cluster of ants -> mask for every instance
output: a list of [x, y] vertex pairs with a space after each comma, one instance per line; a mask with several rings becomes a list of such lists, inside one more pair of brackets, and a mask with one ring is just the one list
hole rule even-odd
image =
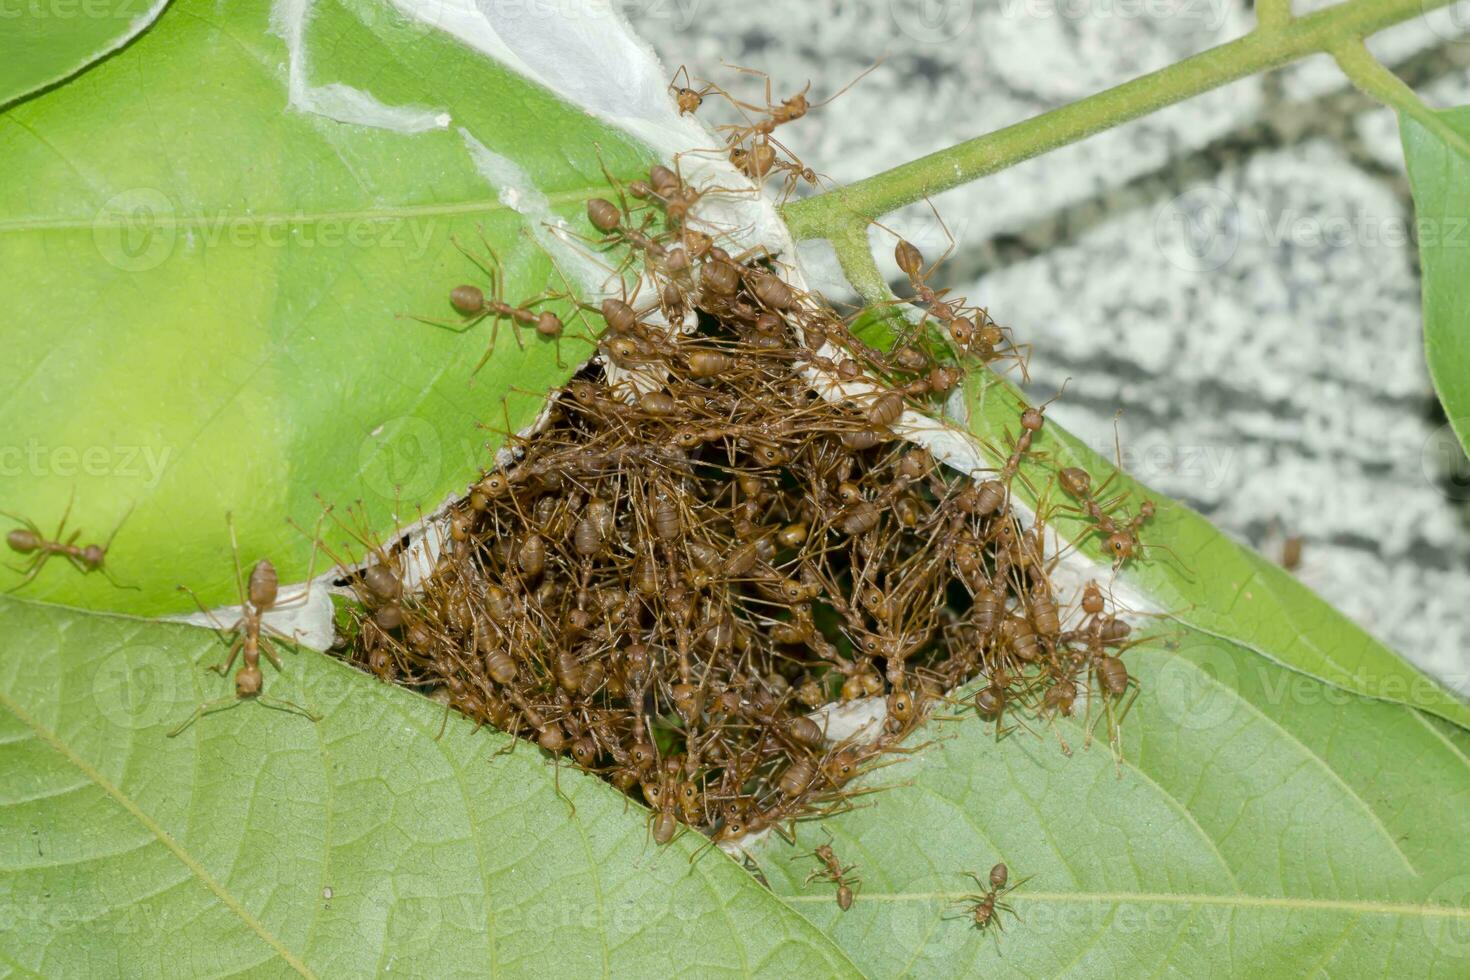
[[[984, 311], [929, 285], [933, 271], [913, 244], [900, 240], [894, 254], [925, 316], [888, 347], [872, 346], [823, 299], [792, 286], [767, 254], [731, 256], [691, 213], [702, 195], [674, 170], [656, 165], [647, 176], [586, 207], [597, 250], [624, 252], [617, 274], [639, 265], [654, 298], [640, 303], [638, 290], [581, 310], [605, 321], [595, 360], [551, 396], [534, 435], [505, 434], [509, 461], [484, 473], [448, 511], [426, 575], [409, 574], [421, 553], [340, 521], [370, 556], [341, 574], [357, 600], [347, 611], [340, 655], [385, 681], [421, 690], [477, 721], [534, 742], [557, 762], [596, 774], [648, 806], [651, 838], [664, 845], [688, 826], [724, 843], [854, 806], [854, 777], [905, 751], [904, 738], [964, 683], [983, 684], [967, 704], [1001, 736], [1017, 727], [1098, 706], [1116, 750], [1117, 727], [1137, 688], [1120, 656], [1135, 640], [1097, 582], [1088, 582], [1075, 609], [1054, 590], [1044, 508], [1028, 522], [1011, 493], [1045, 420], [1045, 406], [1025, 408], [998, 470], [981, 480], [950, 470], [894, 430], [909, 410], [933, 414], [974, 365], [1025, 364], [1026, 355]], [[280, 605], [274, 567], [262, 560], [244, 577], [236, 560], [242, 610], [222, 674], [243, 654], [233, 697], [203, 704], [173, 735], [207, 713], [250, 697], [316, 717], [263, 691], [260, 655], [280, 666], [263, 616]], [[1145, 500], [1131, 517], [1080, 469], [1062, 469], [1056, 481], [1120, 563], [1135, 555], [1153, 506]], [[460, 328], [488, 319], [559, 340], [563, 320], [532, 302], [509, 303], [492, 254], [487, 287], [459, 285], [448, 294]], [[804, 91], [780, 104], [732, 103], [763, 118], [730, 130], [729, 153], [741, 170], [759, 179], [781, 163], [773, 130], [810, 109]], [[28, 522], [6, 538], [11, 549], [31, 557], [27, 583], [50, 556], [62, 556], [83, 572], [103, 569], [106, 547], [50, 539]], [[827, 843], [810, 853], [845, 911], [859, 880]], [[1009, 872], [997, 864], [967, 913], [982, 928], [1002, 909]], [[883, 708], [854, 733], [838, 721], [851, 704]], [[673, 86], [680, 109], [692, 112], [709, 91]]]
[[[598, 775], [647, 805], [652, 840], [667, 844], [686, 826], [724, 842], [853, 806], [853, 777], [910, 748], [902, 741], [955, 687], [983, 678], [971, 705], [1003, 735], [1017, 708], [1049, 721], [1086, 698], [1107, 714], [1111, 737], [1136, 685], [1118, 655], [1130, 644], [1130, 629], [1091, 582], [1074, 613], [1053, 590], [1044, 521], [1025, 521], [1010, 490], [1045, 420], [1045, 406], [1025, 409], [1003, 466], [980, 482], [950, 470], [893, 430], [907, 410], [933, 412], [974, 364], [1025, 358], [984, 312], [930, 288], [918, 248], [901, 241], [897, 255], [927, 315], [945, 326], [938, 343], [923, 324], [890, 348], [870, 346], [826, 302], [789, 284], [768, 255], [734, 257], [694, 224], [690, 207], [702, 195], [668, 167], [657, 166], [613, 200], [592, 199], [586, 210], [600, 249], [626, 249], [619, 273], [638, 261], [654, 295], [604, 299], [597, 359], [551, 396], [541, 423], [532, 435], [505, 433], [507, 462], [485, 473], [445, 515], [447, 530], [428, 574], [412, 590], [404, 586], [405, 553], [361, 537], [372, 558], [345, 580], [358, 598], [344, 656], [384, 680], [429, 692], [454, 710], [535, 743], [557, 761]], [[1079, 469], [1059, 481], [1126, 560], [1148, 512], [1126, 520]], [[492, 281], [491, 297], [472, 284], [454, 287], [449, 302], [468, 322], [492, 317], [517, 327], [539, 322], [528, 304], [508, 303]], [[881, 718], [854, 734], [832, 734], [841, 704], [882, 704]], [[853, 870], [820, 850], [818, 875], [834, 883], [843, 909], [853, 901]], [[823, 381], [861, 383], [862, 392], [832, 398]]]

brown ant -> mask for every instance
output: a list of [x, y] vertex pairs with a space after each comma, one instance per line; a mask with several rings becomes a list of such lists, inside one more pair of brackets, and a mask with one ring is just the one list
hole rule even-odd
[[[686, 66], [680, 65], [667, 88], [674, 97], [680, 115], [691, 115], [698, 111], [705, 97], [719, 88], [711, 83], [706, 82], [703, 87], [697, 90], [692, 87], [694, 83]], [[677, 83], [682, 74], [686, 85], [681, 86]]]
[[837, 887], [835, 899], [839, 909], [845, 912], [850, 909], [854, 899], [855, 891], [853, 886], [860, 886], [861, 878], [851, 873], [856, 869], [856, 865], [843, 865], [838, 858], [832, 845], [833, 839], [830, 832], [823, 828], [827, 835], [827, 842], [818, 845], [811, 851], [796, 855], [792, 860], [808, 857], [814, 857], [823, 865], [810, 873], [804, 883], [809, 884], [815, 879], [833, 882]]
[[[262, 651], [279, 672], [284, 667], [270, 634], [284, 639], [288, 637], [264, 623], [264, 615], [287, 604], [278, 600], [278, 577], [274, 565], [267, 559], [261, 559], [252, 567], [247, 586], [239, 560], [238, 545], [232, 520], [227, 513], [237, 589], [242, 611], [241, 617], [230, 627], [223, 627], [188, 587], [180, 584], [179, 589], [189, 594], [221, 632], [236, 634], [225, 663], [209, 668], [222, 675], [228, 672], [237, 658], [243, 656], [243, 664], [235, 674], [235, 696], [202, 702], [185, 721], [167, 734], [176, 737], [203, 715], [235, 706], [244, 700], [252, 698], [267, 706], [300, 714], [314, 722], [320, 720], [321, 716], [293, 702], [262, 694], [263, 677], [259, 664]], [[314, 545], [307, 575], [307, 588], [301, 595], [287, 601], [292, 604], [303, 602], [309, 596], [317, 549]]]
[[1008, 884], [1009, 875], [1007, 866], [1003, 863], [996, 863], [989, 872], [988, 885], [973, 872], [967, 871], [962, 873], [973, 879], [982, 891], [961, 896], [959, 904], [967, 906], [963, 917], [971, 920], [974, 928], [982, 930], [993, 924], [1003, 932], [1003, 927], [999, 913], [1007, 912], [1019, 919], [1019, 915], [1009, 903], [1000, 901], [1001, 897], [1024, 884], [1031, 876]]
[[11, 550], [30, 557], [26, 565], [20, 568], [9, 566], [15, 571], [24, 573], [21, 581], [6, 591], [15, 592], [34, 580], [53, 556], [61, 556], [82, 573], [100, 572], [114, 587], [137, 590], [137, 586], [123, 585], [115, 580], [105, 566], [106, 555], [115, 537], [131, 510], [131, 506], [103, 545], [91, 544], [79, 547], [76, 542], [82, 532], [77, 530], [64, 540], [65, 526], [75, 499], [74, 490], [54, 535], [48, 539], [33, 521], [0, 510], [0, 515], [23, 525], [8, 532], [6, 542]]
[[934, 289], [928, 281], [956, 246], [956, 241], [936, 209], [935, 216], [949, 243], [942, 256], [926, 267], [922, 252], [914, 245], [884, 226], [880, 225], [898, 238], [895, 248], [895, 262], [908, 279], [917, 301], [924, 309], [924, 315], [919, 324], [920, 329], [930, 315], [944, 325], [949, 337], [960, 351], [976, 354], [985, 363], [1004, 359], [1013, 360], [1020, 369], [1023, 382], [1029, 381], [1029, 345], [1017, 345], [1010, 341], [1005, 331], [983, 309], [966, 306], [963, 298], [950, 300], [948, 289]]
[[1116, 470], [1094, 491], [1090, 474], [1080, 467], [1068, 467], [1058, 472], [1058, 480], [1065, 491], [1079, 501], [1081, 510], [1094, 522], [1093, 532], [1104, 536], [1106, 551], [1112, 558], [1114, 568], [1121, 566], [1145, 546], [1140, 542], [1139, 532], [1143, 525], [1154, 516], [1156, 511], [1154, 503], [1147, 499], [1142, 501], [1136, 514], [1127, 520], [1120, 520], [1111, 514], [1127, 497], [1126, 492], [1107, 500], [1102, 499], [1102, 494], [1121, 470]]
[[540, 337], [558, 341], [564, 332], [564, 323], [558, 315], [548, 310], [532, 309], [539, 303], [572, 297], [569, 291], [561, 292], [548, 291], [517, 306], [506, 301], [504, 297], [505, 280], [502, 264], [481, 229], [481, 239], [490, 257], [489, 264], [467, 249], [455, 238], [451, 238], [456, 248], [479, 267], [489, 277], [489, 294], [474, 285], [464, 284], [454, 287], [449, 294], [450, 305], [462, 316], [460, 320], [447, 320], [413, 315], [411, 319], [461, 332], [466, 331], [487, 317], [492, 318], [492, 332], [487, 349], [471, 373], [477, 373], [493, 355], [501, 320], [511, 322], [517, 346], [525, 350], [520, 335], [521, 327], [532, 327]]
[[812, 109], [827, 105], [843, 94], [882, 63], [880, 59], [826, 99], [813, 103], [806, 97], [811, 87], [811, 82], [798, 92], [778, 103], [773, 103], [772, 82], [768, 74], [759, 70], [733, 65], [726, 66], [736, 71], [764, 79], [764, 105], [758, 105], [736, 99], [724, 90], [711, 84], [711, 88], [727, 98], [736, 108], [761, 115], [760, 119], [752, 121], [747, 115], [747, 125], [722, 125], [719, 129], [730, 133], [728, 141], [731, 146], [741, 144], [752, 137], [769, 137], [777, 127], [801, 119]]

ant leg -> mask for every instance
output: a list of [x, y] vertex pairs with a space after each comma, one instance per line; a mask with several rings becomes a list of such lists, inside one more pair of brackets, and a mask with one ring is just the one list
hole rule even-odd
[[227, 661], [207, 668], [223, 676], [230, 670], [243, 648], [246, 638], [242, 635], [237, 637], [235, 641], [229, 649]]
[[[322, 544], [320, 531], [330, 509], [329, 505], [318, 517], [311, 534], [312, 547], [307, 570], [304, 590], [299, 594], [277, 602], [272, 606], [272, 610], [278, 610], [288, 607], [292, 607], [306, 603], [309, 599], [315, 574], [315, 563]], [[296, 524], [288, 519], [288, 523]]]
[[265, 637], [258, 637], [258, 647], [265, 655], [271, 664], [279, 671], [284, 671], [284, 665], [278, 654], [274, 649], [274, 644]]
[[772, 102], [772, 81], [766, 72], [729, 63], [722, 60], [724, 67], [744, 74], [757, 76], [765, 80], [765, 107], [759, 106], [736, 99], [721, 88], [720, 92], [738, 108], [769, 114], [775, 107]]
[[239, 558], [239, 553], [237, 537], [232, 518], [232, 512], [226, 511], [226, 520], [231, 542], [233, 562], [238, 595], [242, 611], [250, 605], [245, 585], [245, 580]]
[[957, 242], [932, 201], [926, 198], [926, 203], [928, 203], [940, 227], [948, 241], [948, 245], [943, 253], [922, 273], [921, 278], [926, 279], [944, 262], [957, 246]]
[[319, 722], [323, 716], [291, 701], [262, 694], [257, 694], [254, 698], [263, 705], [272, 709], [285, 711], [303, 716], [313, 722]]
[[456, 320], [421, 316], [416, 314], [395, 314], [396, 319], [411, 319], [423, 323], [451, 330], [456, 333], [464, 333], [479, 323], [485, 317], [490, 315], [490, 311], [484, 311]]
[[[60, 541], [67, 521], [75, 501], [76, 493], [76, 489], [74, 485], [55, 534], [52, 541]], [[80, 532], [75, 532], [72, 537], [73, 542]], [[66, 543], [70, 544], [71, 540]]]
[[617, 194], [622, 213], [625, 217], [630, 216], [632, 212], [625, 196], [621, 182], [615, 178], [607, 167], [601, 152], [600, 144], [594, 142], [594, 148], [600, 167], [610, 186], [612, 186]]
[[[881, 57], [871, 66], [860, 73], [835, 93], [827, 98], [818, 102], [810, 103], [809, 108], [818, 108], [830, 103], [854, 86], [866, 76], [877, 69], [885, 61], [886, 55]], [[802, 95], [811, 88], [810, 80], [802, 91]]]
[[[15, 592], [27, 585], [36, 577], [51, 555], [50, 551], [42, 551], [31, 559], [29, 569], [19, 583], [7, 590], [8, 593]], [[21, 571], [22, 569], [6, 565], [16, 571]]]
[[234, 707], [242, 703], [240, 699], [234, 696], [200, 703], [191, 716], [178, 726], [167, 733], [167, 737], [173, 738], [180, 734], [200, 718], [205, 715]]
[[[481, 258], [469, 250], [461, 243], [456, 235], [450, 235], [450, 241], [462, 254], [474, 264], [493, 281], [493, 269], [485, 264]], [[483, 242], [485, 238], [482, 227], [480, 233]]]
[[232, 626], [228, 627], [221, 623], [208, 608], [204, 606], [192, 589], [184, 585], [178, 585], [177, 589], [188, 594], [195, 603], [200, 612], [210, 620], [217, 632], [222, 633], [235, 632], [243, 623], [243, 619]]
[[559, 784], [560, 759], [560, 755], [553, 755], [552, 759], [554, 770], [554, 788], [555, 794], [565, 802], [569, 808], [569, 816], [575, 816], [576, 812], [576, 808], [574, 803], [571, 798], [562, 791]]

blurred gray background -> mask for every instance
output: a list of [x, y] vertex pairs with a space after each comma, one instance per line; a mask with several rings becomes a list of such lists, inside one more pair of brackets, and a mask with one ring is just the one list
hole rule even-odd
[[[958, 246], [939, 276], [1035, 346], [1030, 392], [1044, 398], [1072, 378], [1051, 416], [1108, 454], [1117, 411], [1127, 470], [1158, 490], [1194, 505], [1227, 532], [1277, 559], [1287, 535], [1305, 539], [1298, 577], [1375, 634], [1435, 675], [1470, 694], [1470, 470], [1437, 408], [1424, 363], [1412, 208], [1393, 114], [1352, 91], [1330, 60], [1319, 58], [1272, 75], [1250, 78], [935, 199]], [[823, 99], [886, 54], [883, 65], [839, 99], [779, 133], [808, 165], [843, 184], [1098, 91], [1243, 34], [1255, 23], [1248, 7], [1231, 0], [745, 0], [620, 0], [619, 7], [670, 68], [730, 82], [721, 60], [770, 72], [779, 98], [813, 81], [812, 97]], [[1458, 5], [1382, 34], [1370, 46], [1433, 106], [1470, 104], [1470, 1]], [[890, 221], [933, 258], [944, 249], [944, 234], [922, 206]], [[887, 238], [878, 251], [896, 278]]]

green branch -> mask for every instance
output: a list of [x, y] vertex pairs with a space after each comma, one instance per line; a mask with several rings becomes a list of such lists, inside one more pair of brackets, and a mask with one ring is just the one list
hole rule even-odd
[[828, 238], [857, 222], [864, 224], [887, 213], [1226, 84], [1310, 55], [1334, 51], [1387, 27], [1449, 4], [1454, 0], [1351, 0], [1300, 18], [1284, 19], [1275, 14], [1246, 36], [1079, 101], [910, 162], [836, 190], [787, 205], [782, 213], [795, 239]]
[[1283, 26], [1293, 20], [1292, 0], [1255, 0], [1254, 7], [1259, 29], [1273, 30]]
[[1344, 73], [1355, 86], [1365, 94], [1404, 115], [1415, 119], [1449, 146], [1454, 148], [1463, 156], [1470, 159], [1470, 141], [1446, 123], [1441, 115], [1422, 101], [1407, 84], [1377, 61], [1360, 39], [1336, 46], [1330, 52]]

